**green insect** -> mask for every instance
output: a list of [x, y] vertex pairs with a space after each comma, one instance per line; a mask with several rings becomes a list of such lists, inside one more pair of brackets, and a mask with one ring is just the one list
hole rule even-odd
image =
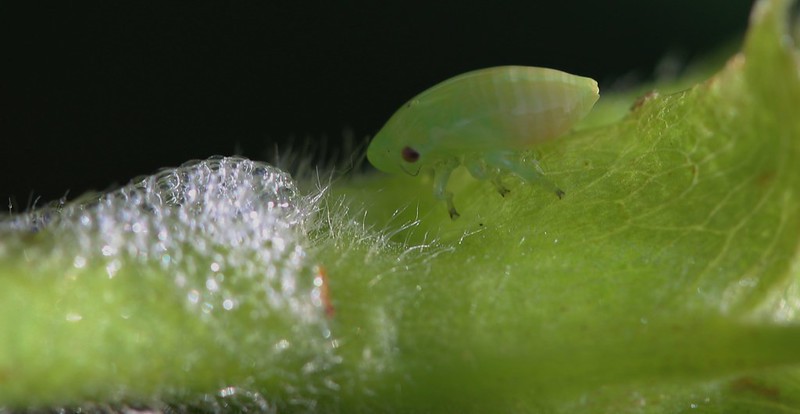
[[446, 80], [417, 95], [398, 110], [372, 140], [367, 152], [368, 159], [377, 168], [385, 172], [416, 175], [422, 170], [432, 170], [434, 174], [434, 197], [446, 202], [449, 214], [455, 220], [459, 215], [453, 204], [453, 194], [446, 189], [451, 172], [462, 163], [474, 178], [491, 180], [502, 196], [508, 192], [501, 182], [500, 176], [505, 173], [512, 173], [527, 181], [543, 184], [561, 198], [565, 193], [546, 178], [538, 163], [524, 160], [523, 152], [540, 143], [564, 134], [589, 112], [599, 97], [597, 82], [592, 79], [573, 75], [553, 69], [519, 66], [502, 66], [473, 71]]

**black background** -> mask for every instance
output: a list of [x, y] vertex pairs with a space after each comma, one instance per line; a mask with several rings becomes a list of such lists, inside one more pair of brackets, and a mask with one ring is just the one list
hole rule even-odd
[[426, 2], [297, 2], [165, 1], [28, 3], [22, 6], [0, 2], [0, 54], [0, 203], [11, 200], [17, 212], [39, 196], [42, 202], [62, 197], [69, 189], [70, 199], [90, 189], [102, 190], [163, 167], [175, 166], [193, 158], [237, 154], [264, 160], [275, 146], [282, 150], [306, 139], [336, 149], [346, 128], [359, 141], [375, 133], [396, 108], [412, 96], [439, 81], [471, 69], [508, 64], [554, 67], [600, 80], [601, 89], [631, 78], [645, 79], [653, 74], [660, 60], [670, 55], [689, 60], [744, 32], [752, 0], [623, 0], [471, 2], [467, 0]]

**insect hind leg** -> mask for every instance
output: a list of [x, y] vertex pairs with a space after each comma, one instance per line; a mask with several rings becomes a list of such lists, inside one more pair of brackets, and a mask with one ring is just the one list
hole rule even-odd
[[543, 171], [536, 160], [523, 161], [520, 155], [516, 153], [503, 151], [504, 152], [493, 152], [485, 155], [485, 160], [488, 165], [496, 168], [502, 171], [506, 171], [516, 175], [528, 182], [541, 185], [561, 198], [566, 194], [557, 186], [545, 176]]
[[500, 195], [504, 197], [511, 191], [504, 186], [501, 180], [499, 171], [495, 168], [491, 168], [491, 171], [483, 161], [478, 159], [465, 159], [464, 164], [471, 175], [478, 180], [490, 180]]

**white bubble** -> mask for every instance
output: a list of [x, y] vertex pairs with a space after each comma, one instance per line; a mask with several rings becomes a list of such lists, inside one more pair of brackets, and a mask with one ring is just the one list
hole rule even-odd
[[219, 286], [216, 280], [212, 278], [208, 278], [206, 281], [205, 285], [208, 290], [212, 292], [215, 292], [219, 290]]
[[73, 261], [73, 266], [78, 269], [80, 269], [84, 268], [87, 262], [85, 257], [79, 255], [75, 257]]
[[187, 297], [190, 303], [196, 304], [199, 300], [200, 296], [198, 291], [196, 290], [192, 290], [188, 292]]

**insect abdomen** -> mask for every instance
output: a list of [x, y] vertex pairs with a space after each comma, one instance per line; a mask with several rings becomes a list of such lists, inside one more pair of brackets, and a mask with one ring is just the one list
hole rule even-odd
[[599, 97], [597, 84], [594, 80], [551, 69], [531, 67], [511, 66], [479, 70], [456, 77], [424, 92], [419, 97], [421, 103], [430, 98], [431, 108], [440, 107], [439, 118], [432, 123], [440, 125], [439, 133], [447, 136], [438, 139], [444, 145], [473, 150], [494, 149], [501, 147], [511, 149], [525, 149], [535, 144], [564, 134], [580, 119], [586, 115]]

